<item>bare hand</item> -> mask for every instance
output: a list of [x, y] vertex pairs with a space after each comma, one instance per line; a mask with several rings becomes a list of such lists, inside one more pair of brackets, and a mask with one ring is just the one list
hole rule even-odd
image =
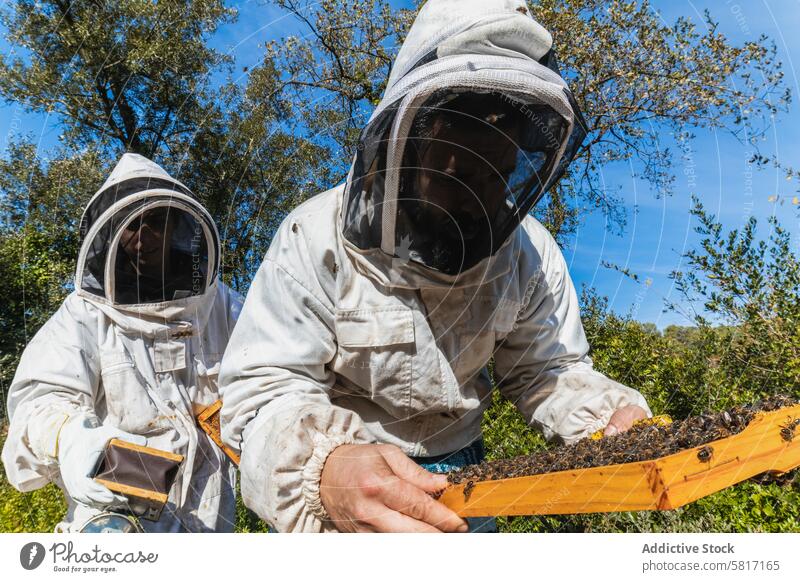
[[447, 487], [447, 476], [430, 473], [412, 461], [395, 445], [340, 445], [328, 457], [323, 468], [320, 485], [320, 499], [338, 530], [349, 532], [467, 532], [468, 527], [465, 521], [444, 505], [433, 499], [430, 495]]
[[636, 421], [648, 418], [647, 412], [641, 407], [634, 405], [628, 405], [615, 411], [611, 417], [604, 431], [604, 436], [611, 436], [628, 430]]

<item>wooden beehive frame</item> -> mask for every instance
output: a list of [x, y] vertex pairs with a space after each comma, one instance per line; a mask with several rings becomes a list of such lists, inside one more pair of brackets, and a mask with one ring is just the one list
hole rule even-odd
[[[168, 495], [151, 490], [132, 486], [101, 478], [95, 478], [95, 481], [103, 485], [113, 492], [129, 497], [136, 497], [163, 506], [168, 501]], [[183, 462], [184, 456], [140, 445], [117, 439], [113, 439], [109, 441], [108, 445], [131, 450], [146, 455], [156, 456], [171, 460], [179, 464]]]
[[222, 400], [218, 400], [202, 410], [197, 417], [197, 421], [202, 430], [207, 434], [217, 446], [221, 448], [234, 464], [239, 465], [240, 461], [239, 455], [229, 447], [223, 443], [221, 436], [219, 425], [219, 415], [222, 405]]
[[733, 436], [653, 460], [550, 473], [524, 477], [461, 484], [449, 487], [439, 499], [462, 517], [564, 514], [674, 509], [765, 472], [783, 473], [800, 466], [800, 427], [795, 431], [795, 420], [800, 418], [800, 404], [757, 415], [743, 431]]

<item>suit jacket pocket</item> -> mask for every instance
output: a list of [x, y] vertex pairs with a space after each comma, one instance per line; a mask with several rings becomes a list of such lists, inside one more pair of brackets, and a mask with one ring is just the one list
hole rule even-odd
[[337, 372], [343, 377], [343, 382], [349, 393], [359, 394], [369, 398], [398, 419], [408, 413], [412, 384], [411, 365], [415, 347], [413, 312], [407, 307], [392, 306], [365, 309], [337, 310], [335, 317], [335, 329], [338, 346]]
[[142, 376], [137, 372], [134, 362], [124, 350], [100, 352], [102, 388], [105, 394], [107, 414], [111, 424], [128, 432], [145, 435], [163, 432], [165, 428], [173, 426], [174, 420], [161, 414], [153, 401]]

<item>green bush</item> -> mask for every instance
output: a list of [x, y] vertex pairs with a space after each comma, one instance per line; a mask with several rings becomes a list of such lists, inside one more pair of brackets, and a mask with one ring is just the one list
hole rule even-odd
[[267, 523], [262, 520], [251, 510], [244, 505], [240, 492], [240, 488], [237, 482], [236, 515], [236, 522], [235, 531], [238, 533], [265, 533], [269, 531], [269, 527]]
[[[675, 510], [655, 512], [630, 512], [557, 516], [509, 517], [497, 519], [501, 532], [766, 532], [800, 532], [800, 479], [795, 478], [791, 483], [784, 485], [773, 483], [764, 485], [749, 481], [724, 490]], [[515, 407], [498, 393], [494, 394], [492, 404], [484, 419], [484, 437], [489, 460], [533, 453], [547, 446], [541, 436], [527, 426]]]

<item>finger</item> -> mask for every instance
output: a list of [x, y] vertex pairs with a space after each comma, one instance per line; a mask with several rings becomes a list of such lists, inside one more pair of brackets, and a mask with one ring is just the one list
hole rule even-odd
[[373, 503], [362, 513], [357, 525], [359, 531], [407, 533], [441, 533], [441, 530], [429, 524], [403, 514], [379, 503]]
[[397, 482], [385, 488], [381, 500], [388, 507], [416, 520], [426, 523], [442, 531], [447, 532], [466, 533], [469, 529], [467, 523], [454, 512], [441, 503], [435, 500], [422, 490], [409, 483], [399, 479]]
[[446, 475], [442, 474], [435, 474], [426, 470], [413, 461], [407, 456], [398, 447], [391, 445], [386, 445], [381, 447], [381, 453], [395, 475], [407, 482], [428, 493], [435, 493], [447, 487], [448, 483]]
[[629, 414], [634, 422], [640, 420], [648, 418], [648, 413], [644, 409], [637, 405], [628, 405], [622, 410], [626, 410]]
[[647, 418], [646, 411], [637, 406], [629, 405], [614, 412], [604, 432], [605, 436], [613, 435], [627, 430], [632, 426], [635, 421], [642, 419]]
[[625, 431], [631, 426], [632, 422], [628, 417], [627, 412], [623, 409], [619, 409], [612, 415], [604, 431], [604, 436], [612, 436]]

